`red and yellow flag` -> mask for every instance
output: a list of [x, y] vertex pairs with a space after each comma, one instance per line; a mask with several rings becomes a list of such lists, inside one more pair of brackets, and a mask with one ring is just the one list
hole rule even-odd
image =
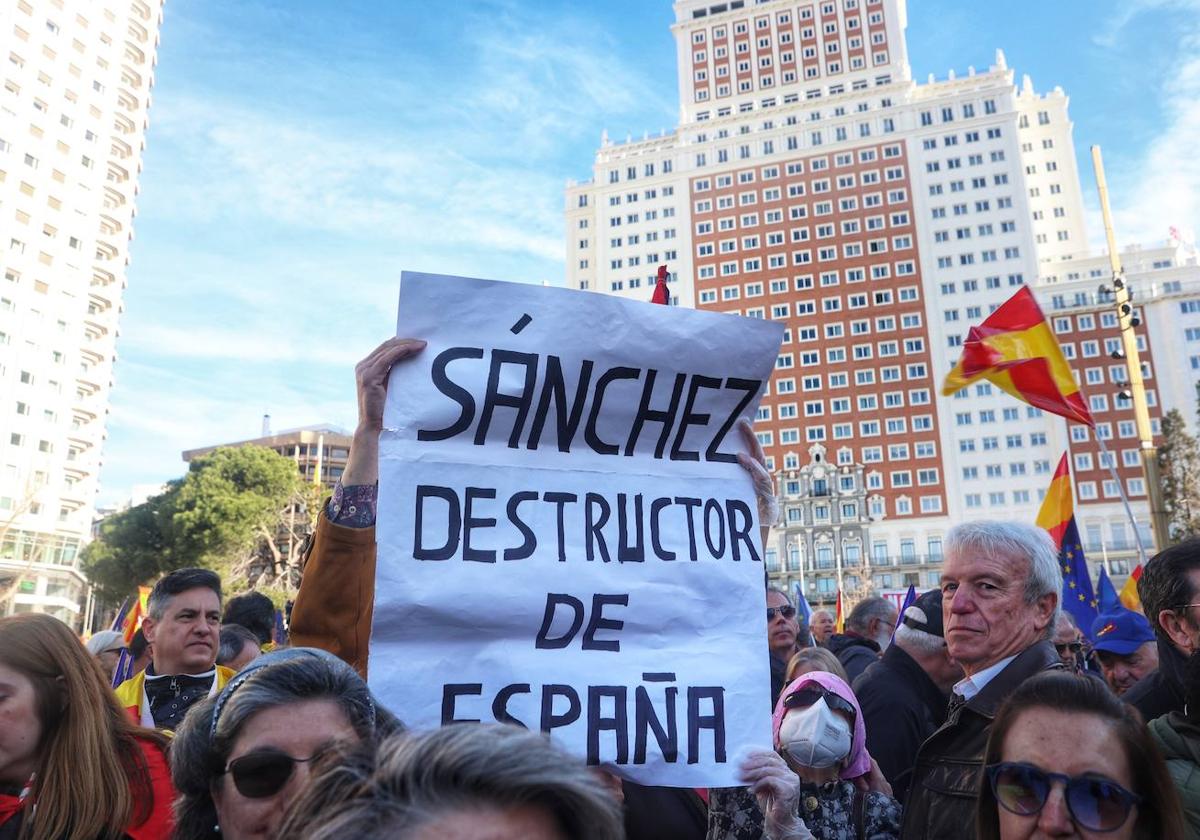
[[980, 324], [970, 329], [960, 359], [943, 384], [943, 394], [949, 396], [980, 379], [986, 379], [1016, 398], [1044, 410], [1090, 426], [1095, 425], [1068, 363], [1049, 324], [1028, 287], [1023, 287]]
[[837, 595], [836, 604], [835, 625], [834, 632], [840, 634], [844, 633], [844, 625], [843, 608], [842, 593], [839, 588]]
[[1049, 533], [1057, 547], [1062, 545], [1064, 535], [1073, 517], [1073, 497], [1068, 465], [1067, 454], [1064, 453], [1056, 469], [1036, 519], [1036, 525]]
[[120, 629], [123, 634], [126, 646], [131, 643], [136, 632], [141, 625], [142, 621], [148, 613], [148, 598], [151, 591], [150, 587], [139, 587], [137, 599], [125, 617]]
[[1142, 607], [1137, 587], [1137, 583], [1141, 576], [1143, 571], [1143, 567], [1140, 562], [1130, 575], [1120, 590], [1119, 597], [1123, 605], [1131, 611], [1142, 612]]

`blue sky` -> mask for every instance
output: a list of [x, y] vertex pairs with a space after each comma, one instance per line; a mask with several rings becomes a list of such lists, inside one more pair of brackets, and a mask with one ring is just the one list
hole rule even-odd
[[[394, 330], [399, 273], [404, 268], [560, 285], [564, 279], [562, 197], [567, 178], [587, 179], [602, 130], [617, 139], [674, 126], [679, 112], [669, 0], [453, 0], [441, 3], [290, 0], [171, 0], [166, 6], [120, 343], [100, 499], [120, 502], [134, 484], [162, 481], [182, 473], [181, 449], [257, 436], [262, 412], [271, 412], [275, 429], [324, 422], [354, 426], [353, 363]], [[908, 43], [915, 79], [990, 65], [999, 46], [1019, 75], [1028, 72], [1040, 92], [1060, 85], [1069, 93], [1082, 174], [1090, 185], [1087, 145], [1102, 144], [1122, 242], [1164, 239], [1168, 224], [1200, 228], [1200, 0], [1156, 0], [965, 3], [960, 0], [909, 0]]]

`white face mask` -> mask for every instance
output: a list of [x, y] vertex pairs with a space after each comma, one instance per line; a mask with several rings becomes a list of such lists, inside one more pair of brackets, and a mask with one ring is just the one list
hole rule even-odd
[[781, 723], [779, 737], [781, 747], [801, 766], [815, 768], [827, 768], [837, 765], [849, 755], [852, 744], [852, 733], [850, 725], [843, 717], [830, 709], [822, 697], [814, 704], [806, 708], [789, 710]]

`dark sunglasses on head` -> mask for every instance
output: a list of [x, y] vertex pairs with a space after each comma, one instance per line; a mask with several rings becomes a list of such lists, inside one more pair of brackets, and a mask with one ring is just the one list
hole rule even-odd
[[248, 798], [258, 799], [270, 797], [278, 793], [285, 786], [292, 775], [296, 764], [312, 761], [320, 757], [322, 753], [318, 752], [307, 758], [296, 758], [282, 751], [274, 749], [262, 749], [249, 753], [230, 762], [225, 771], [232, 775], [234, 786], [241, 795]]
[[806, 708], [812, 706], [819, 700], [824, 698], [829, 709], [848, 713], [852, 719], [857, 715], [852, 703], [835, 693], [815, 684], [809, 684], [787, 696], [784, 701], [784, 707], [789, 709]]
[[777, 607], [767, 607], [766, 613], [768, 622], [772, 621], [778, 613], [786, 619], [790, 619], [794, 617], [796, 613], [795, 607], [788, 605]]
[[1046, 802], [1053, 784], [1060, 781], [1064, 786], [1064, 798], [1073, 820], [1078, 826], [1092, 831], [1103, 832], [1114, 831], [1124, 824], [1134, 806], [1142, 801], [1141, 797], [1104, 778], [1085, 776], [1069, 777], [1063, 774], [1051, 773], [1029, 764], [1005, 762], [988, 766], [986, 770], [994, 796], [1001, 807], [1012, 813], [1023, 816], [1030, 816], [1040, 813]]

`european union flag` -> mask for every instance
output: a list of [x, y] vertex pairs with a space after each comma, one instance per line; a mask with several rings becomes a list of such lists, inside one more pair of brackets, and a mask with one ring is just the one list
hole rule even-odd
[[1090, 638], [1090, 628], [1097, 615], [1098, 601], [1094, 591], [1076, 524], [1075, 519], [1072, 515], [1064, 530], [1059, 550], [1059, 558], [1062, 569], [1063, 580], [1062, 595], [1062, 607], [1073, 616], [1084, 635]]

